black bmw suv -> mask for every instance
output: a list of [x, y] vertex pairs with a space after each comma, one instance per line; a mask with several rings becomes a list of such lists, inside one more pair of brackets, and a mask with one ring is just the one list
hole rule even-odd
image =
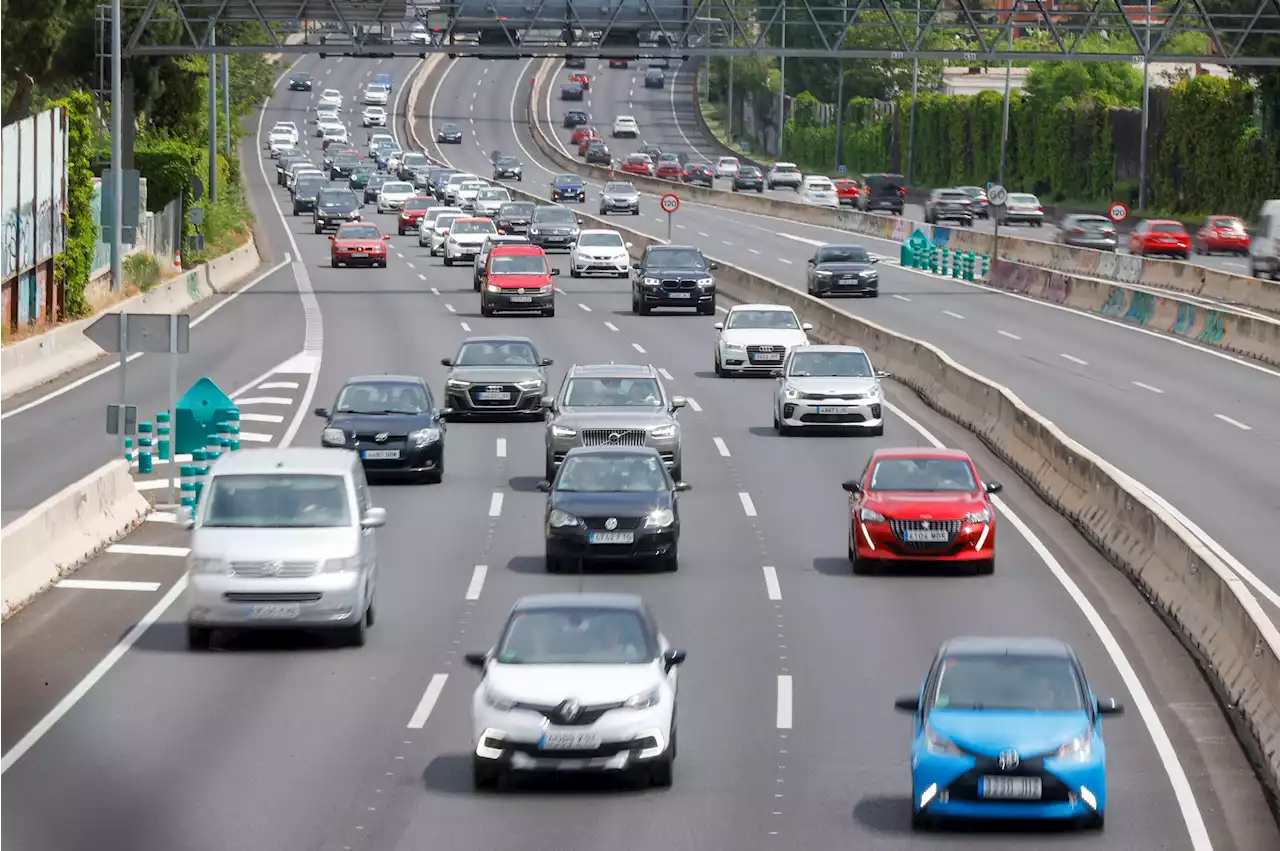
[[646, 316], [654, 307], [673, 307], [694, 308], [698, 314], [714, 315], [716, 306], [716, 287], [712, 271], [718, 269], [718, 264], [708, 260], [699, 248], [691, 246], [667, 245], [650, 245], [635, 265], [632, 287], [632, 312]]
[[350, 188], [322, 188], [315, 202], [313, 221], [315, 234], [319, 234], [329, 229], [337, 229], [342, 223], [362, 220], [361, 209], [362, 205], [360, 200]]
[[445, 420], [450, 409], [437, 409], [429, 387], [424, 378], [396, 375], [350, 377], [339, 393], [333, 409], [316, 408], [314, 414], [326, 420], [321, 442], [325, 447], [350, 449], [359, 452], [366, 472], [371, 478], [377, 474], [409, 476], [431, 483], [441, 482], [444, 469]]

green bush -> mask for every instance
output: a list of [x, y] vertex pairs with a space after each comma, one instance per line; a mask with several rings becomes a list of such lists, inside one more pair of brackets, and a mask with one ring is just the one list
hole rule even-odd
[[74, 92], [66, 97], [46, 105], [66, 107], [68, 126], [67, 199], [65, 218], [66, 234], [65, 249], [55, 260], [55, 275], [63, 287], [63, 316], [81, 316], [90, 312], [85, 293], [91, 273], [98, 232], [92, 209], [94, 173], [92, 167], [93, 153], [96, 148], [96, 131], [93, 98], [86, 92]]
[[161, 279], [161, 267], [158, 259], [146, 252], [140, 252], [126, 257], [121, 265], [125, 283], [135, 286], [142, 292], [146, 292], [156, 285]]

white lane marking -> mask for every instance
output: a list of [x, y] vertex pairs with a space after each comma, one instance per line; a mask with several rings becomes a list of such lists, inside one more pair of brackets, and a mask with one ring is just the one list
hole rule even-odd
[[284, 405], [288, 406], [293, 404], [295, 400], [285, 397], [280, 397], [268, 396], [266, 397], [245, 397], [232, 399], [238, 406], [249, 405]]
[[592, 309], [588, 305], [581, 303], [577, 304], [583, 311], [588, 312], [592, 312]]
[[1012, 333], [997, 328], [997, 333], [1005, 337], [1013, 340], [1018, 341], [1022, 340], [1022, 337]]
[[505, 495], [501, 492], [493, 492], [489, 508], [489, 516], [495, 518], [500, 516]]
[[1072, 362], [1083, 366], [1087, 366], [1088, 362], [1075, 356], [1065, 353], [1060, 353], [1060, 357]]
[[677, 224], [674, 226], [678, 229], [685, 229], [685, 225], [681, 224]]
[[757, 512], [749, 493], [745, 492], [739, 492], [739, 498], [746, 516], [751, 517], [757, 516]]
[[496, 451], [496, 457], [501, 458], [507, 457], [507, 439], [499, 437], [496, 441], [495, 447]]
[[641, 346], [637, 343], [633, 342], [632, 345], [635, 350], [641, 354], [645, 354], [646, 350]]
[[427, 686], [423, 695], [407, 725], [408, 729], [423, 729], [436, 704], [448, 678], [448, 674], [436, 673], [432, 678]]
[[701, 412], [702, 408], [695, 398], [691, 397], [686, 397], [687, 402], [689, 407], [696, 412]]
[[457, 313], [453, 305], [446, 303], [445, 307], [448, 312], [453, 313]]
[[55, 584], [57, 588], [88, 590], [109, 590], [155, 592], [160, 589], [160, 582], [89, 580], [66, 579]]
[[439, 296], [440, 294], [439, 290], [435, 287], [431, 287], [430, 292], [435, 296]]
[[254, 389], [262, 390], [277, 389], [298, 389], [300, 383], [288, 381], [275, 381], [273, 382], [267, 382], [257, 385]]
[[252, 432], [241, 432], [239, 438], [241, 442], [258, 443], [270, 443], [274, 438], [270, 435]]
[[113, 544], [106, 547], [106, 552], [111, 554], [130, 555], [162, 556], [167, 557], [185, 558], [189, 552], [189, 548], [185, 547], [157, 546], [151, 545]]
[[280, 415], [249, 413], [244, 413], [240, 415], [240, 421], [245, 422], [256, 422], [277, 424], [283, 422], [284, 417]]
[[554, 287], [553, 290], [554, 288], [555, 293], [562, 295], [566, 293], [565, 292], [564, 290], [558, 287]]
[[670, 381], [674, 380], [673, 376], [664, 368], [659, 368], [658, 370], [660, 374], [665, 380]]
[[912, 300], [911, 298], [898, 294], [893, 294], [893, 298], [906, 302], [911, 302]]
[[713, 441], [719, 453], [723, 457], [730, 457], [730, 452], [723, 438], [714, 435]]
[[146, 522], [176, 523], [178, 518], [176, 512], [152, 511], [144, 518]]
[[722, 240], [722, 244], [726, 246], [732, 246], [735, 244], [729, 241], [723, 240]]
[[956, 319], [961, 320], [966, 318], [962, 315], [948, 310], [941, 311], [946, 315]]
[[461, 322], [461, 328], [466, 332], [470, 332], [472, 330], [467, 322]]
[[698, 235], [703, 238], [709, 238], [709, 235], [705, 232], [698, 231]]
[[781, 237], [813, 246], [822, 246], [828, 243], [818, 240], [816, 240], [784, 232], [778, 232], [777, 235]]
[[395, 252], [398, 259], [403, 259], [403, 254], [397, 251], [398, 252]]
[[[1136, 672], [1110, 628], [1092, 603], [1043, 542], [1022, 519], [998, 497], [992, 496], [992, 503], [1001, 514], [1005, 516], [1036, 553], [1083, 614], [1121, 676], [1146, 727], [1171, 783], [1195, 851], [1213, 851], [1213, 847], [1188, 778], [1160, 717]], [[932, 433], [894, 404], [886, 402], [884, 406], [938, 449], [947, 448]]]
[[788, 259], [784, 258], [778, 258], [779, 262], [780, 262], [787, 265], [792, 265], [792, 261]]
[[1252, 427], [1244, 423], [1227, 416], [1219, 413], [1215, 413], [1214, 417], [1239, 429], [1246, 431], [1252, 430]]
[[772, 566], [764, 566], [763, 571], [768, 599], [772, 601], [779, 601], [783, 598], [776, 569]]
[[749, 252], [756, 255], [760, 255], [762, 253], [758, 250], [753, 248], [748, 248]]
[[425, 274], [421, 273], [417, 273], [418, 276], [420, 280], [424, 281], [427, 279], [426, 278]]
[[791, 675], [777, 675], [777, 712], [776, 725], [778, 729], [788, 730], [792, 728], [793, 722], [793, 681]]
[[616, 332], [619, 330], [618, 327], [611, 322], [605, 321], [604, 323], [607, 328], [612, 331]]
[[1163, 390], [1154, 386], [1138, 381], [1133, 381], [1132, 384], [1137, 387], [1157, 394], [1164, 394]]
[[[410, 261], [406, 261], [405, 266], [411, 269], [415, 268], [414, 264]], [[397, 251], [397, 257], [403, 256], [398, 253]]]
[[472, 577], [465, 594], [465, 599], [471, 601], [477, 600], [480, 598], [483, 586], [487, 575], [488, 567], [485, 565], [475, 565]]

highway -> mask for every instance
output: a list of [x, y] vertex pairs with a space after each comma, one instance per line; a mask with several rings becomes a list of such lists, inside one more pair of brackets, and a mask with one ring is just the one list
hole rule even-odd
[[[388, 270], [334, 270], [307, 219], [265, 215], [275, 245], [297, 244], [303, 270], [297, 285], [318, 299], [307, 332], [324, 334], [313, 405], [326, 405], [349, 375], [376, 372], [422, 373], [440, 391], [445, 357], [469, 334], [528, 334], [555, 363], [553, 383], [571, 363], [652, 361], [672, 391], [693, 400], [681, 416], [689, 493], [681, 498], [684, 527], [679, 574], [589, 573], [582, 577], [546, 575], [542, 562], [542, 431], [538, 423], [449, 425], [443, 485], [375, 487], [374, 498], [390, 515], [380, 535], [379, 618], [364, 649], [335, 649], [302, 637], [235, 637], [208, 655], [185, 652], [181, 605], [153, 607], [154, 624], [14, 762], [9, 748], [25, 730], [6, 730], [2, 842], [15, 848], [103, 851], [305, 848], [320, 851], [407, 851], [429, 847], [500, 851], [589, 851], [603, 847], [702, 849], [855, 847], [873, 849], [1027, 847], [1022, 833], [915, 836], [909, 831], [908, 721], [893, 712], [893, 697], [915, 690], [940, 640], [971, 632], [1053, 635], [1073, 643], [1099, 693], [1120, 697], [1130, 712], [1108, 724], [1111, 819], [1105, 834], [1066, 834], [1046, 841], [1083, 848], [1251, 851], [1280, 846], [1280, 835], [1244, 758], [1195, 665], [1136, 591], [972, 437], [895, 386], [885, 438], [776, 438], [768, 427], [769, 380], [718, 380], [710, 374], [711, 317], [632, 317], [624, 282], [562, 279], [556, 318], [480, 318], [468, 268], [446, 269], [410, 238], [395, 237]], [[511, 604], [523, 594], [581, 589], [639, 592], [650, 603], [664, 632], [690, 655], [681, 677], [681, 746], [673, 791], [633, 791], [568, 783], [559, 794], [476, 795], [470, 789], [467, 710], [476, 680], [460, 654], [488, 648]], [[999, 567], [991, 578], [923, 574], [855, 580], [844, 558], [847, 504], [838, 484], [861, 468], [876, 446], [934, 443], [968, 448], [986, 479], [1003, 480]], [[518, 148], [507, 111], [513, 87], [497, 79], [525, 75], [522, 62], [458, 61], [440, 85], [423, 90], [435, 121], [461, 120], [481, 136], [443, 154], [458, 165], [482, 166], [489, 150]], [[373, 70], [391, 72], [403, 94], [413, 61], [305, 58], [300, 64], [353, 99]], [[38, 698], [10, 687], [13, 662], [29, 672], [58, 663], [35, 637], [15, 642], [5, 625], [5, 706]], [[30, 619], [79, 620], [93, 632], [99, 609], [89, 597], [59, 605], [44, 598], [33, 605]], [[312, 96], [279, 91], [263, 117], [302, 121]], [[259, 210], [287, 197], [246, 162]], [[318, 445], [321, 425], [302, 400], [296, 445]], [[155, 555], [140, 554], [118, 569], [162, 573]], [[365, 216], [394, 234], [394, 220], [369, 209]], [[171, 566], [160, 594], [181, 582]], [[784, 676], [794, 699], [779, 698]]]

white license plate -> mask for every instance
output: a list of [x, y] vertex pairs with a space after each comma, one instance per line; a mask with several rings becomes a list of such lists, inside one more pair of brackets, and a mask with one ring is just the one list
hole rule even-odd
[[478, 399], [485, 401], [509, 401], [511, 397], [511, 393], [496, 391], [482, 391], [477, 394]]
[[514, 303], [532, 303], [532, 296], [510, 296], [510, 301]]
[[547, 731], [542, 737], [539, 743], [540, 750], [593, 750], [601, 747], [601, 735], [596, 733], [569, 731]]
[[981, 780], [980, 795], [984, 798], [1031, 800], [1039, 800], [1042, 796], [1042, 780], [1038, 777], [1013, 777], [985, 776]]
[[937, 543], [948, 541], [950, 536], [946, 530], [940, 530], [931, 529], [927, 530], [907, 530], [904, 534], [904, 540], [914, 542]]
[[692, 293], [686, 292], [671, 292], [667, 294], [672, 298], [685, 299], [691, 298]]
[[362, 252], [358, 252], [351, 255], [354, 258], [368, 258], [368, 253]]
[[817, 409], [818, 414], [844, 415], [853, 413], [854, 409], [846, 406], [840, 406], [832, 407], [824, 406]]
[[388, 460], [400, 458], [400, 450], [396, 449], [388, 449], [386, 450], [365, 450], [362, 454], [363, 458], [369, 460]]
[[249, 616], [253, 619], [296, 619], [300, 613], [300, 604], [257, 604], [250, 607]]
[[752, 355], [752, 359], [756, 361], [781, 361], [784, 356], [780, 353], [757, 353]]
[[634, 540], [634, 533], [629, 531], [627, 532], [592, 532], [589, 536], [589, 540], [591, 544], [631, 544]]

